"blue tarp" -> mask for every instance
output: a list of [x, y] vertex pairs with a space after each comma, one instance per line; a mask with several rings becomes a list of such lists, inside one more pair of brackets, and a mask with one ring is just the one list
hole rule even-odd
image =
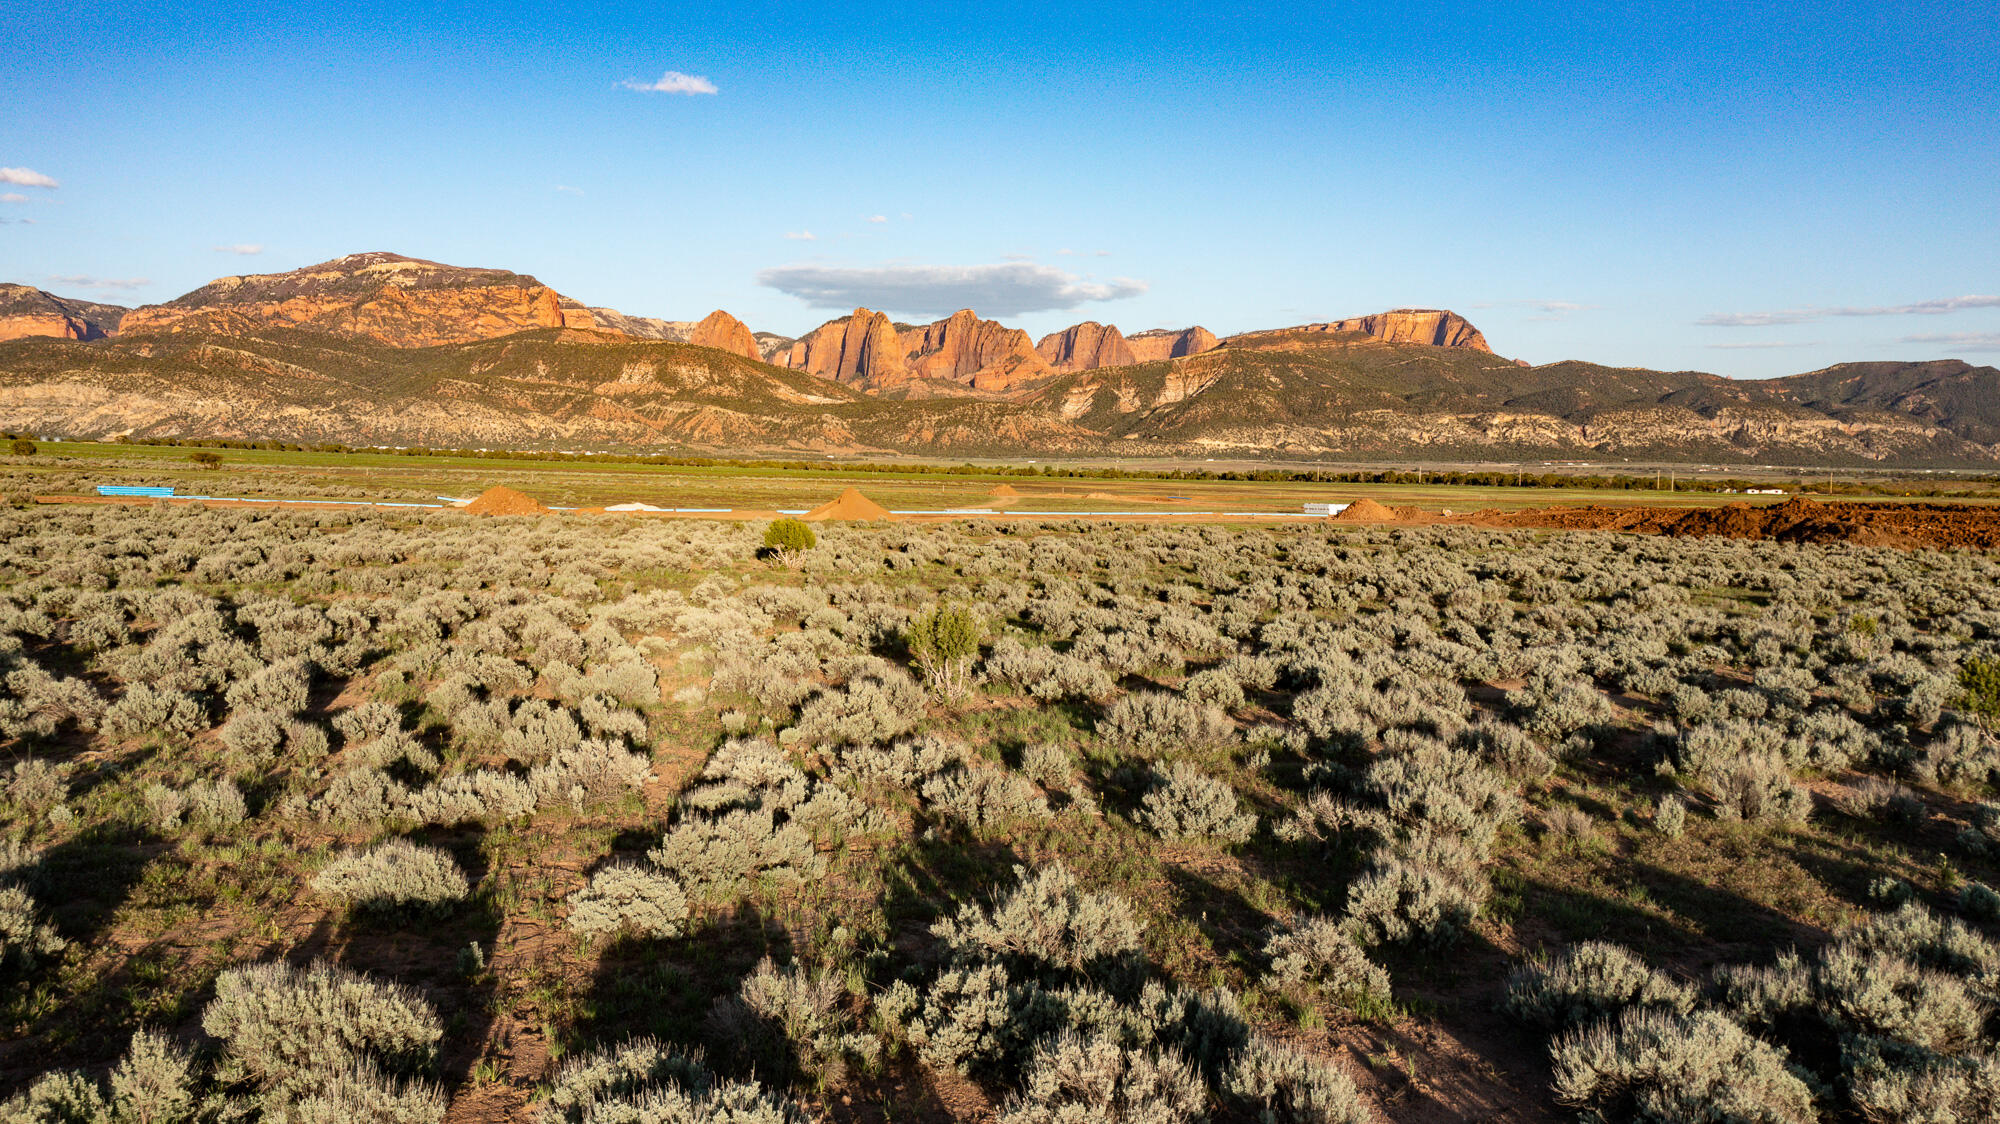
[[174, 496], [175, 488], [170, 486], [97, 485], [97, 493], [103, 496], [170, 497]]

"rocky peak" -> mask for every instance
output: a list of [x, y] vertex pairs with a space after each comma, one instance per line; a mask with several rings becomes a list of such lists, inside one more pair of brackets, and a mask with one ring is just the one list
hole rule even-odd
[[829, 321], [794, 343], [775, 363], [847, 384], [866, 384], [872, 388], [907, 384], [913, 377], [905, 363], [899, 336], [885, 314], [859, 307], [847, 317]]
[[948, 380], [989, 390], [1049, 374], [1024, 330], [1006, 328], [998, 322], [980, 319], [971, 309], [961, 309], [945, 319], [920, 327], [912, 327], [899, 333], [906, 363], [919, 378]]
[[1137, 362], [1148, 362], [1189, 356], [1203, 353], [1218, 347], [1220, 342], [1216, 336], [1203, 327], [1197, 326], [1184, 329], [1154, 329], [1126, 337], [1126, 342]]
[[758, 343], [746, 325], [725, 311], [716, 310], [697, 324], [688, 337], [688, 342], [696, 345], [711, 347], [743, 356], [752, 360], [761, 360], [762, 356]]
[[1309, 330], [1332, 332], [1358, 331], [1388, 342], [1424, 344], [1434, 346], [1468, 348], [1491, 353], [1492, 349], [1478, 329], [1456, 313], [1446, 310], [1416, 309], [1397, 309], [1381, 313], [1308, 326]]
[[1086, 321], [1045, 337], [1037, 344], [1037, 353], [1057, 371], [1075, 372], [1107, 367], [1133, 365], [1137, 360], [1125, 338], [1115, 326]]
[[171, 301], [137, 310], [124, 321], [124, 332], [197, 331], [244, 333], [273, 328], [294, 328], [365, 337], [398, 347], [425, 346], [490, 338], [533, 328], [597, 326], [592, 313], [529, 276], [496, 269], [457, 267], [380, 251], [354, 254], [284, 273], [223, 277]]
[[0, 284], [0, 340], [42, 336], [82, 340], [99, 339], [117, 333], [123, 317], [129, 310], [121, 306], [108, 305], [71, 298], [62, 298], [30, 286], [15, 284]]

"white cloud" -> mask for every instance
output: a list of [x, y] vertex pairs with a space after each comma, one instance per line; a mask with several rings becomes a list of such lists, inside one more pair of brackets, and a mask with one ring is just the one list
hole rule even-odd
[[1056, 251], [1058, 256], [1075, 256], [1077, 252], [1073, 249], [1069, 248], [1061, 248]]
[[1784, 349], [1817, 346], [1818, 341], [1795, 342], [1783, 341], [1740, 341], [1738, 342], [1717, 343], [1705, 345], [1710, 349], [1727, 350], [1749, 350]]
[[658, 81], [650, 83], [630, 78], [621, 83], [626, 89], [642, 92], [652, 92], [685, 95], [715, 95], [720, 91], [708, 78], [669, 70]]
[[800, 231], [784, 233], [783, 237], [789, 240], [802, 241], [816, 241], [818, 237], [808, 230], [802, 230]]
[[1941, 345], [1964, 352], [1991, 352], [2000, 351], [2000, 332], [1988, 332], [1978, 333], [1969, 332], [1965, 333], [1943, 333], [1911, 335], [1902, 337], [1900, 342]]
[[46, 279], [53, 284], [79, 288], [115, 290], [131, 290], [141, 288], [151, 283], [149, 278], [100, 278], [89, 275], [51, 275]]
[[21, 193], [13, 192], [0, 194], [0, 203], [5, 203], [12, 204], [29, 202], [29, 197]]
[[1712, 314], [1697, 321], [1700, 326], [1755, 327], [1807, 323], [1830, 317], [1867, 317], [1913, 315], [1942, 315], [1970, 309], [2000, 308], [2000, 295], [1968, 295], [1890, 306], [1834, 307], [1810, 307], [1769, 312]]
[[1050, 266], [1020, 262], [969, 266], [902, 265], [867, 268], [838, 268], [803, 265], [767, 269], [757, 274], [757, 283], [803, 300], [812, 308], [837, 309], [867, 307], [884, 311], [944, 315], [965, 307], [987, 316], [1014, 316], [1032, 312], [1068, 310], [1089, 302], [1116, 300], [1143, 294], [1149, 286], [1144, 281], [1122, 278], [1101, 282], [1084, 279]]
[[586, 193], [581, 189], [574, 186], [563, 184], [558, 184], [553, 187], [555, 192], [571, 194], [578, 196], [582, 196]]
[[887, 216], [881, 214], [876, 214], [868, 217], [867, 222], [879, 224], [888, 222]]
[[27, 168], [15, 167], [0, 167], [0, 183], [53, 189], [60, 186], [58, 181], [46, 175]]
[[218, 245], [213, 248], [216, 252], [247, 256], [261, 254], [264, 248], [262, 244], [248, 243], [238, 243], [240, 244]]

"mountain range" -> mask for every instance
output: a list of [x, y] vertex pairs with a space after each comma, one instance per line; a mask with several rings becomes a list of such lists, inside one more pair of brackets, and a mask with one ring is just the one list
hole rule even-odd
[[133, 310], [0, 284], [0, 430], [72, 437], [169, 436], [449, 447], [600, 447], [736, 453], [800, 452], [972, 456], [1127, 456], [1426, 461], [1571, 460], [1734, 464], [1972, 466], [2000, 463], [2000, 370], [1954, 361], [1849, 364], [1760, 382], [1565, 361], [1535, 366], [1496, 355], [1475, 326], [1447, 310], [1405, 309], [1220, 338], [1198, 326], [1125, 335], [1112, 325], [1087, 321], [1037, 339], [966, 309], [931, 324], [903, 324], [864, 307], [795, 338], [755, 331], [720, 309], [695, 322], [646, 318], [578, 302], [521, 273], [456, 267], [378, 251], [283, 273], [221, 278], [174, 300]]

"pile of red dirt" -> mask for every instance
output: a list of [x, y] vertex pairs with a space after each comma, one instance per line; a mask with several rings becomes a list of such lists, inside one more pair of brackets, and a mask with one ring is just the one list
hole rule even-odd
[[1795, 497], [1781, 504], [1755, 506], [1740, 501], [1721, 506], [1684, 509], [1594, 506], [1480, 513], [1465, 521], [1491, 526], [1628, 531], [1679, 537], [1723, 537], [1803, 543], [1842, 543], [1871, 546], [2000, 548], [2000, 507], [1960, 504], [1877, 502], [1819, 503]]
[[499, 486], [487, 490], [462, 509], [469, 513], [483, 515], [537, 515], [550, 513], [550, 509], [529, 495], [507, 487]]
[[1363, 498], [1351, 502], [1344, 510], [1330, 517], [1332, 521], [1357, 523], [1362, 522], [1395, 522], [1403, 518], [1398, 512], [1371, 499]]
[[988, 494], [990, 498], [1017, 498], [1022, 494], [1010, 485], [1003, 483], [993, 488]]
[[857, 488], [850, 486], [831, 501], [813, 509], [801, 517], [805, 521], [826, 521], [830, 520], [853, 521], [887, 520], [896, 518], [891, 512], [865, 497]]

